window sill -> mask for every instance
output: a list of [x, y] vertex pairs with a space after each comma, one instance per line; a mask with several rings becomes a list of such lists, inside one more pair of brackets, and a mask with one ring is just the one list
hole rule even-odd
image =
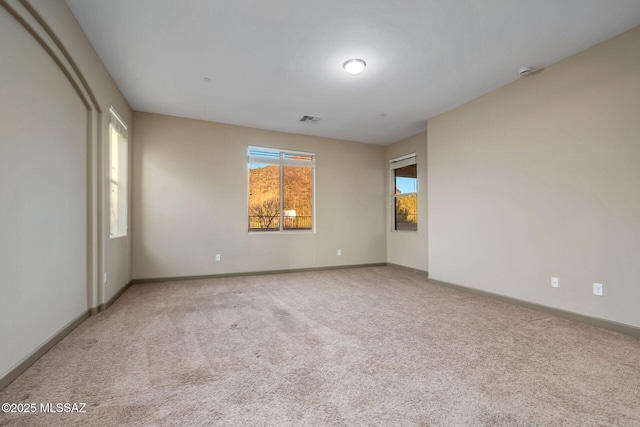
[[285, 230], [281, 231], [277, 230], [271, 231], [260, 231], [257, 230], [253, 231], [248, 231], [247, 234], [250, 235], [305, 235], [316, 234], [315, 230], [303, 230], [297, 231], [293, 230], [289, 231]]

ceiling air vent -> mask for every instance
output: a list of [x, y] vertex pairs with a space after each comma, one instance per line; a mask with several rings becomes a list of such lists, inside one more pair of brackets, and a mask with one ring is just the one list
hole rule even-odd
[[321, 117], [306, 115], [305, 115], [298, 121], [302, 122], [314, 124], [321, 120]]

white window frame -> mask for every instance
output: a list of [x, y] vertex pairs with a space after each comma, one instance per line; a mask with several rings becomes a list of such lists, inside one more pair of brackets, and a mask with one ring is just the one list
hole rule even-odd
[[[112, 105], [109, 110], [110, 116], [108, 135], [109, 140], [108, 151], [109, 166], [108, 167], [108, 190], [109, 220], [109, 236], [112, 239], [128, 236], [128, 209], [129, 153], [128, 128], [125, 122]], [[114, 148], [117, 148], [117, 177], [113, 176], [114, 163], [113, 165]], [[112, 186], [117, 187], [117, 199], [116, 208], [114, 212], [114, 202], [112, 194]], [[113, 133], [118, 135], [114, 142]]]
[[[279, 217], [279, 229], [275, 230], [259, 229], [251, 229], [247, 225], [247, 230], [249, 234], [286, 234], [290, 233], [294, 234], [315, 233], [316, 227], [316, 154], [311, 152], [306, 152], [284, 149], [278, 149], [256, 146], [248, 146], [247, 153], [247, 203], [246, 212], [249, 213], [250, 177], [250, 165], [254, 163], [280, 166], [279, 192], [280, 196]], [[284, 223], [283, 219], [284, 215], [284, 182], [283, 175], [284, 171], [283, 166], [300, 166], [312, 168], [312, 223], [311, 230], [306, 229], [302, 230], [289, 229], [283, 228]], [[285, 158], [290, 155], [311, 157], [312, 160], [302, 160]]]
[[416, 230], [400, 230], [396, 229], [396, 200], [399, 196], [403, 197], [415, 195], [416, 197], [419, 210], [419, 197], [418, 195], [419, 181], [416, 176], [416, 192], [404, 193], [399, 195], [395, 193], [396, 186], [395, 177], [395, 170], [404, 167], [412, 165], [417, 165], [416, 157], [416, 153], [414, 152], [389, 160], [390, 165], [391, 197], [391, 232], [417, 232], [419, 224], [418, 218], [416, 218]]

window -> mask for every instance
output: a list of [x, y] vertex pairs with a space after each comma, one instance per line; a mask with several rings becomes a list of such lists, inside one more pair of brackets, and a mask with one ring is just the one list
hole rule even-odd
[[248, 231], [281, 231], [314, 230], [314, 188], [315, 154], [256, 147], [249, 147], [248, 152], [249, 182]]
[[110, 211], [110, 237], [113, 238], [127, 235], [127, 204], [128, 152], [128, 135], [127, 126], [112, 107], [110, 111], [109, 142], [109, 175], [110, 197], [109, 201]]
[[394, 211], [394, 230], [402, 230], [417, 231], [418, 221], [418, 205], [417, 182], [417, 167], [415, 153], [397, 158], [390, 161], [391, 165], [394, 191], [393, 197]]

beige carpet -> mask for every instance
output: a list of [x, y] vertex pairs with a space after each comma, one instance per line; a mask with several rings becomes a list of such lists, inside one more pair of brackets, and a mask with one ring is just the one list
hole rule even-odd
[[259, 426], [368, 425], [491, 426], [640, 426], [640, 340], [429, 283], [419, 275], [389, 267], [368, 268], [138, 285], [132, 286], [110, 309], [88, 319], [0, 394], [0, 402], [70, 403], [87, 402], [86, 413], [56, 414], [0, 414], [0, 425], [50, 426], [191, 425]]

